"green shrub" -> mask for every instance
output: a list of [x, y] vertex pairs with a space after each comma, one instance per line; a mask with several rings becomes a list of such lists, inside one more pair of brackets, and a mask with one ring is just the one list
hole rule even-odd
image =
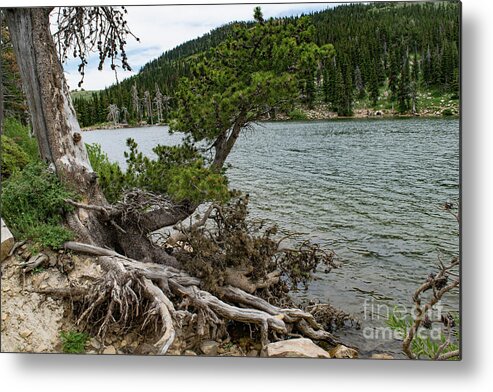
[[176, 146], [168, 146], [158, 145], [152, 150], [158, 157], [155, 159], [151, 159], [138, 150], [138, 144], [130, 138], [127, 142], [130, 151], [125, 153], [128, 167], [125, 177], [125, 185], [131, 188], [135, 187], [158, 193], [169, 195], [176, 201], [187, 200], [199, 203], [206, 201], [226, 201], [229, 197], [229, 192], [227, 186], [227, 180], [223, 173], [217, 173], [205, 166], [204, 159], [195, 147], [186, 143]]
[[168, 194], [176, 200], [182, 200], [186, 199], [194, 202], [199, 203], [205, 200], [210, 201], [212, 200], [222, 202], [226, 202], [230, 197], [226, 179], [223, 175], [213, 172], [199, 162], [195, 165], [174, 167], [169, 170], [168, 175], [169, 179]]
[[292, 120], [296, 120], [301, 121], [306, 120], [308, 119], [306, 115], [302, 110], [298, 109], [293, 109], [292, 111], [288, 113], [289, 118]]
[[26, 230], [26, 237], [32, 239], [36, 242], [43, 248], [61, 249], [65, 242], [73, 240], [74, 236], [72, 232], [64, 227], [60, 225], [50, 224], [46, 224], [42, 223], [31, 227]]
[[89, 338], [89, 335], [83, 332], [69, 331], [67, 332], [63, 331], [60, 332], [60, 336], [62, 344], [62, 349], [64, 353], [83, 353], [85, 350], [85, 346]]
[[442, 115], [445, 116], [451, 116], [453, 115], [453, 111], [450, 109], [445, 109], [442, 111]]
[[68, 198], [75, 199], [76, 195], [66, 190], [54, 174], [49, 172], [45, 164], [37, 162], [27, 164], [22, 171], [14, 172], [10, 178], [3, 183], [2, 202], [2, 216], [17, 239], [30, 239], [42, 246], [57, 249], [61, 247], [63, 243], [73, 237], [72, 232], [60, 226], [65, 214], [74, 208], [63, 201]]
[[13, 139], [5, 135], [1, 135], [1, 146], [2, 150], [1, 155], [1, 174], [2, 180], [7, 178], [11, 176], [14, 172], [21, 170], [29, 163], [30, 159], [29, 157], [21, 147], [15, 143]]
[[123, 172], [117, 163], [110, 162], [107, 155], [101, 149], [100, 144], [87, 145], [90, 161], [93, 169], [98, 175], [100, 185], [108, 201], [114, 203], [119, 200], [125, 189], [139, 188], [156, 193], [168, 195], [177, 201], [187, 200], [199, 203], [205, 201], [227, 201], [230, 195], [227, 185], [227, 180], [224, 174], [215, 172], [205, 166], [204, 159], [194, 147], [188, 144], [177, 146], [166, 146], [158, 145], [153, 150], [158, 158], [152, 159], [140, 152], [137, 143], [132, 139], [127, 139], [127, 145], [129, 149], [125, 154], [127, 165], [127, 171]]
[[115, 203], [120, 199], [123, 189], [125, 186], [125, 181], [124, 174], [117, 163], [110, 162], [107, 154], [103, 152], [99, 144], [86, 144], [90, 162], [93, 169], [98, 175], [98, 181], [105, 196], [110, 203]]
[[8, 178], [16, 171], [22, 170], [27, 164], [27, 163], [38, 160], [38, 148], [36, 140], [31, 137], [29, 133], [29, 129], [14, 118], [6, 118], [4, 121], [4, 128], [1, 137], [2, 150], [1, 159], [1, 170], [2, 180]]
[[4, 135], [12, 139], [28, 156], [32, 160], [37, 160], [39, 156], [39, 152], [37, 142], [35, 138], [31, 137], [28, 127], [21, 124], [17, 119], [13, 118], [6, 118], [4, 121], [4, 130], [3, 135]]

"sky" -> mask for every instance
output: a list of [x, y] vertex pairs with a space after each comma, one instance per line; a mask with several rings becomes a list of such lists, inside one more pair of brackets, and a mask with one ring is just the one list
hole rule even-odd
[[[217, 27], [233, 21], [244, 21], [253, 19], [254, 4], [239, 4], [227, 5], [164, 6], [128, 6], [127, 22], [132, 32], [140, 39], [140, 43], [131, 37], [127, 41], [127, 56], [133, 71], [118, 70], [118, 77], [120, 81], [137, 73], [144, 64], [182, 43], [200, 36]], [[99, 90], [116, 83], [114, 72], [110, 70], [107, 63], [102, 71], [97, 71], [98, 56], [95, 52], [89, 58], [89, 63], [86, 67], [84, 82], [82, 86], [85, 90]], [[336, 4], [292, 4], [260, 4], [265, 18], [299, 15], [325, 9]], [[64, 67], [70, 90], [77, 89], [80, 76], [77, 71], [78, 61], [74, 59], [67, 62]]]

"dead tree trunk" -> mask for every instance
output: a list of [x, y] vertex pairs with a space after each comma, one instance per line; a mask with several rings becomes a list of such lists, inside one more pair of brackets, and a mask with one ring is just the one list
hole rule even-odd
[[[33, 130], [38, 142], [41, 157], [51, 168], [62, 182], [81, 196], [83, 202], [93, 205], [104, 206], [108, 204], [98, 184], [96, 173], [92, 170], [81, 132], [71, 100], [69, 90], [50, 29], [49, 14], [53, 8], [11, 8], [5, 10], [5, 16], [11, 37], [14, 51], [30, 113]], [[67, 218], [68, 224], [84, 242], [105, 246], [113, 241], [114, 235], [100, 220], [99, 212], [79, 210]]]
[[69, 90], [50, 30], [49, 15], [52, 8], [16, 8], [5, 10], [6, 19], [12, 39], [14, 49], [31, 115], [33, 130], [38, 142], [42, 159], [49, 163], [61, 180], [79, 193], [89, 202], [99, 204], [105, 204], [105, 199], [97, 184], [96, 176], [91, 167], [71, 100]]

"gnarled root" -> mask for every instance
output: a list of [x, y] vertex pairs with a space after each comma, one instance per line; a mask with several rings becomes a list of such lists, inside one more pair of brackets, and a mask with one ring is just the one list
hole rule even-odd
[[125, 330], [133, 327], [145, 328], [154, 325], [154, 330], [159, 336], [155, 344], [156, 352], [161, 355], [165, 354], [180, 331], [192, 328], [199, 339], [215, 338], [219, 331], [225, 332], [224, 326], [229, 320], [258, 326], [262, 345], [269, 344], [269, 338], [277, 339], [294, 331], [311, 339], [325, 341], [332, 345], [340, 343], [335, 337], [321, 327], [310, 313], [294, 308], [284, 309], [271, 305], [266, 301], [237, 287], [226, 285], [217, 290], [219, 297], [201, 289], [201, 281], [173, 267], [152, 263], [143, 263], [123, 256], [113, 251], [84, 244], [71, 242], [66, 244], [66, 248], [98, 256], [98, 262], [106, 273], [90, 292], [86, 294], [80, 304], [78, 321], [88, 326], [92, 325], [102, 338], [109, 329]]

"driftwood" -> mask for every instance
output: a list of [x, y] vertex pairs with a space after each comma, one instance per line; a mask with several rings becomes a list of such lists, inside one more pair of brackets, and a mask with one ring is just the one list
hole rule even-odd
[[[336, 345], [340, 341], [321, 327], [310, 313], [297, 309], [282, 309], [237, 287], [226, 285], [220, 288], [217, 296], [200, 288], [201, 281], [174, 267], [153, 263], [145, 263], [131, 259], [111, 250], [76, 242], [66, 242], [65, 249], [97, 256], [97, 262], [107, 272], [92, 292], [86, 296], [85, 306], [78, 318], [79, 323], [88, 323], [97, 319], [98, 334], [103, 336], [113, 324], [123, 328], [142, 318], [142, 327], [154, 323], [159, 338], [155, 344], [157, 354], [165, 354], [175, 339], [178, 327], [185, 322], [196, 323], [199, 332], [203, 333], [210, 328], [213, 336], [229, 320], [258, 326], [262, 345], [268, 345], [270, 336], [285, 335], [296, 329], [302, 336]], [[143, 306], [142, 298], [147, 298], [148, 304]]]
[[[427, 280], [416, 290], [413, 296], [413, 300], [415, 307], [416, 316], [403, 341], [403, 351], [411, 359], [417, 358], [412, 351], [412, 342], [417, 332], [427, 316], [428, 311], [432, 309], [434, 305], [438, 303], [446, 293], [460, 285], [460, 278], [456, 277], [452, 282], [448, 283], [449, 276], [456, 276], [451, 270], [459, 267], [459, 258], [454, 258], [449, 265], [444, 265], [440, 260], [440, 269], [438, 273], [430, 275]], [[422, 296], [427, 290], [432, 290], [432, 296], [422, 306]], [[456, 356], [448, 353], [441, 355], [440, 351], [435, 359], [444, 359]], [[445, 347], [440, 347], [441, 352]]]

